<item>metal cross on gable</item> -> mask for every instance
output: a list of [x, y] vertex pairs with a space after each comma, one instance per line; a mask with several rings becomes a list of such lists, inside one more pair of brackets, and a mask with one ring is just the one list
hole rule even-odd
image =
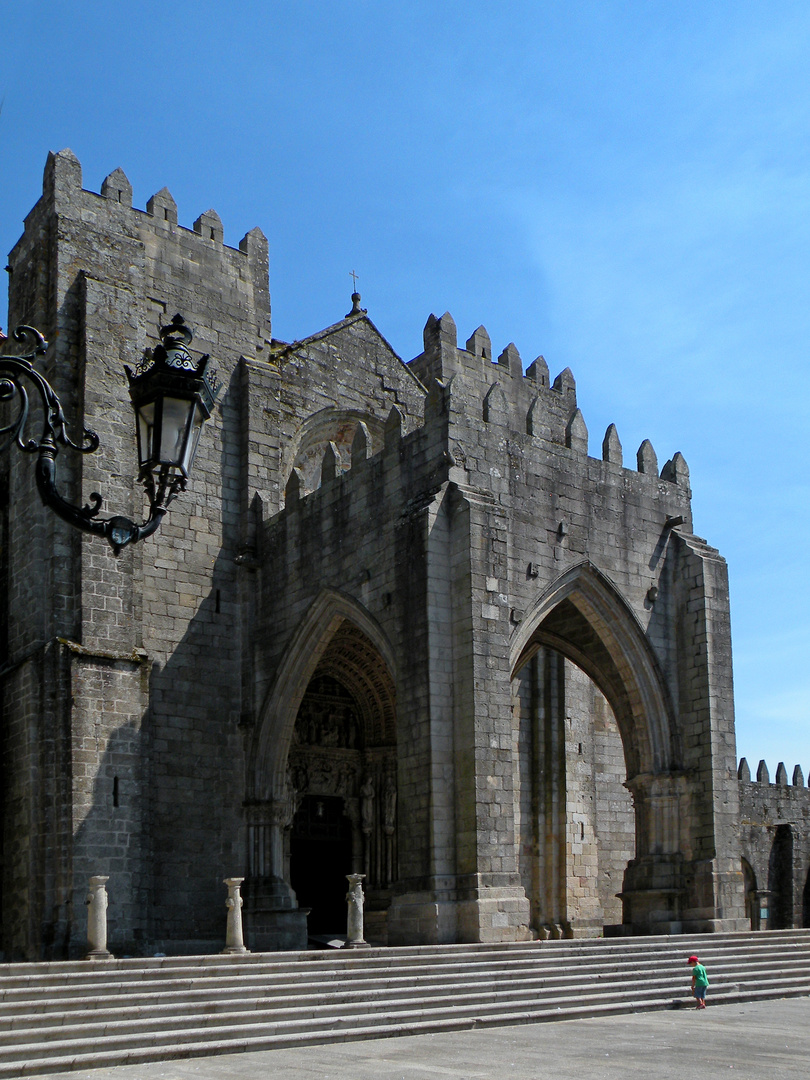
[[349, 273], [353, 280], [353, 291], [356, 292], [356, 286], [357, 278], [358, 276], [356, 274], [353, 270]]

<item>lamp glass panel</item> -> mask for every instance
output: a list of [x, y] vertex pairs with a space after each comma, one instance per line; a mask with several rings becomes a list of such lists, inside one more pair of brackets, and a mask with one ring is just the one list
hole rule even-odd
[[154, 401], [139, 407], [137, 411], [139, 450], [140, 465], [145, 466], [152, 460], [153, 450], [155, 407]]
[[190, 437], [188, 441], [185, 459], [183, 463], [183, 470], [186, 476], [189, 474], [193, 465], [196, 454], [203, 423], [205, 418], [199, 404], [195, 402], [194, 412]]
[[183, 462], [183, 454], [189, 414], [190, 410], [194, 407], [194, 403], [187, 400], [164, 396], [162, 412], [161, 444], [159, 458], [161, 464], [181, 466]]

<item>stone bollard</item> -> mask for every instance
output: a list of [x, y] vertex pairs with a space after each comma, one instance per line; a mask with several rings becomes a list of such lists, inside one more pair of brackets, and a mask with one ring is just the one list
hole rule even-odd
[[243, 902], [240, 892], [240, 886], [245, 879], [241, 877], [224, 878], [224, 882], [228, 888], [228, 897], [226, 901], [226, 908], [228, 909], [226, 929], [226, 947], [221, 951], [226, 954], [243, 954], [249, 951], [244, 945], [242, 921], [242, 908]]
[[89, 890], [86, 900], [86, 904], [88, 908], [88, 951], [84, 959], [111, 959], [112, 955], [107, 948], [107, 919], [106, 914], [108, 899], [105, 884], [109, 880], [109, 876], [92, 876], [89, 880]]
[[363, 936], [363, 911], [364, 899], [362, 887], [362, 882], [366, 875], [354, 873], [346, 876], [349, 883], [349, 891], [346, 896], [348, 906], [347, 921], [347, 939], [345, 948], [360, 948], [369, 947]]

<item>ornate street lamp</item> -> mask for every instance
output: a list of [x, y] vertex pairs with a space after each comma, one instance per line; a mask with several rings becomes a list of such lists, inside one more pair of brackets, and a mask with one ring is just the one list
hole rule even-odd
[[[220, 388], [214, 372], [208, 372], [209, 355], [195, 362], [188, 349], [193, 334], [178, 314], [169, 325], [160, 328], [161, 345], [145, 353], [144, 360], [133, 371], [125, 366], [136, 420], [139, 460], [139, 480], [144, 484], [150, 507], [148, 518], [140, 525], [122, 516], [98, 518], [103, 497], [95, 491], [90, 497], [90, 504], [80, 508], [63, 499], [56, 487], [56, 458], [60, 445], [84, 453], [93, 453], [99, 446], [98, 436], [86, 427], [78, 444], [71, 439], [62, 405], [50, 384], [34, 367], [35, 358], [46, 353], [49, 344], [33, 327], [19, 326], [12, 335], [23, 346], [22, 356], [0, 355], [0, 402], [18, 402], [17, 414], [8, 425], [0, 427], [0, 452], [15, 444], [25, 453], [37, 454], [36, 483], [43, 503], [72, 526], [107, 539], [116, 555], [127, 545], [155, 533], [174, 498], [185, 489], [204, 421], [209, 418]], [[25, 439], [25, 428], [29, 413], [29, 386], [34, 386], [41, 399], [44, 421], [41, 439]]]

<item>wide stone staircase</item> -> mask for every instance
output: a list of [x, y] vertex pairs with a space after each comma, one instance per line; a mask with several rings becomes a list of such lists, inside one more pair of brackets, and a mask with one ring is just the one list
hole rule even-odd
[[467, 945], [331, 951], [0, 965], [0, 1077], [33, 1075], [177, 1058], [479, 1027], [529, 1023], [690, 1006], [688, 955], [696, 951], [710, 974], [709, 1005], [810, 994], [810, 934], [810, 930], [742, 934], [535, 942], [509, 945]]

